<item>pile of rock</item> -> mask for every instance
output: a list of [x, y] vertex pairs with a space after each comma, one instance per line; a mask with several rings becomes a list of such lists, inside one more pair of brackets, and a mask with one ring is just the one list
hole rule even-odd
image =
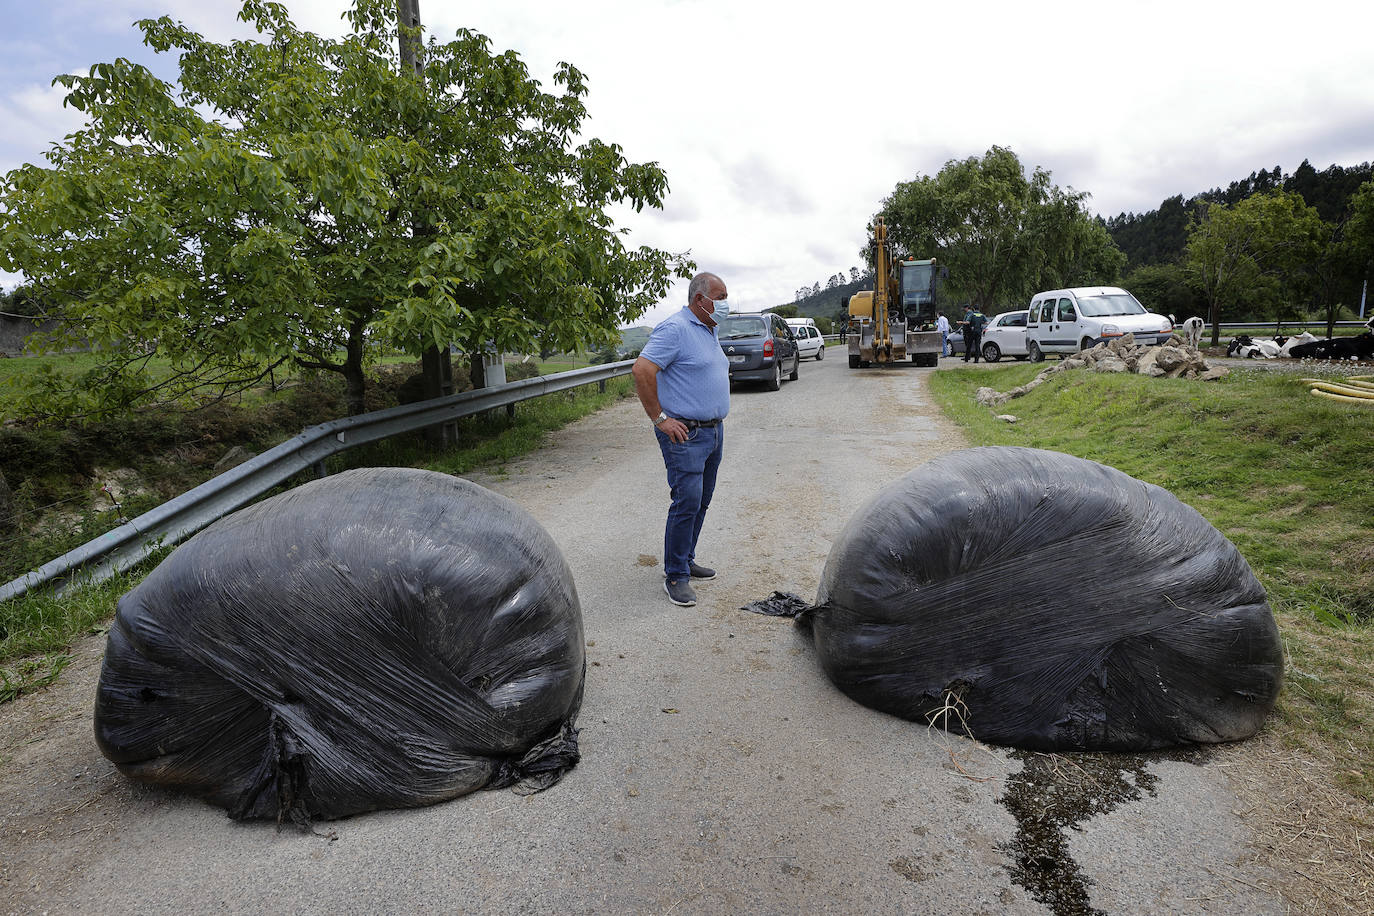
[[1151, 346], [1136, 344], [1133, 335], [1128, 334], [1109, 343], [1103, 343], [1065, 358], [1055, 365], [1047, 368], [1026, 384], [1003, 393], [988, 387], [978, 388], [976, 400], [986, 406], [995, 406], [1028, 393], [1056, 373], [1080, 369], [1102, 372], [1128, 372], [1155, 377], [1193, 379], [1205, 381], [1217, 380], [1229, 374], [1228, 368], [1210, 366], [1198, 349], [1187, 345], [1175, 334], [1165, 345]]

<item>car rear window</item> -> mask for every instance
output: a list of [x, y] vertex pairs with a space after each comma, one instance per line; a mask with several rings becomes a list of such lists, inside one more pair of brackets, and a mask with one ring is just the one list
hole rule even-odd
[[766, 332], [766, 326], [763, 319], [757, 316], [729, 316], [722, 322], [718, 331], [718, 340], [734, 340], [746, 338], [764, 336]]

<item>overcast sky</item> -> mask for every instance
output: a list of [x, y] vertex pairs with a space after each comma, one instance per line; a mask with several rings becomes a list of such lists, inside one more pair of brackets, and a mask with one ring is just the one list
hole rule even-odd
[[[443, 41], [461, 26], [489, 35], [496, 50], [514, 49], [549, 90], [557, 62], [567, 60], [589, 75], [587, 134], [621, 144], [631, 161], [658, 161], [672, 189], [662, 212], [624, 216], [631, 243], [689, 252], [699, 266], [723, 275], [736, 310], [756, 310], [792, 300], [797, 289], [858, 265], [867, 221], [897, 182], [936, 173], [948, 159], [982, 155], [994, 143], [1012, 148], [1025, 166], [1049, 169], [1056, 184], [1091, 193], [1089, 209], [1104, 216], [1155, 209], [1166, 196], [1194, 194], [1277, 164], [1290, 174], [1305, 157], [1319, 169], [1374, 160], [1374, 4], [1328, 0], [1300, 4], [1179, 2], [916, 3], [881, 0], [785, 5], [747, 0], [419, 0], [424, 26]], [[0, 0], [0, 172], [40, 159], [45, 148], [78, 125], [51, 78], [121, 56], [149, 64], [164, 78], [175, 77], [175, 61], [144, 49], [134, 20], [166, 14], [218, 41], [247, 35], [233, 0]], [[341, 34], [344, 0], [285, 0], [297, 25], [324, 34]], [[682, 303], [686, 286], [681, 281], [645, 321], [655, 322]], [[19, 278], [0, 274], [6, 288]]]

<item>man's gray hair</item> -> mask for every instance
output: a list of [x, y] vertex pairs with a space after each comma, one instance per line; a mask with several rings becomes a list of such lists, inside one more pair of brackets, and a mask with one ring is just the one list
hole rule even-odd
[[688, 303], [690, 306], [699, 293], [709, 298], [708, 289], [712, 281], [723, 282], [715, 273], [703, 272], [694, 276], [690, 282], [688, 290]]

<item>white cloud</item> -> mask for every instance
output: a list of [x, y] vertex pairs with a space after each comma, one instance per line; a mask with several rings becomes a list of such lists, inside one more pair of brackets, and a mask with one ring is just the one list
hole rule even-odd
[[55, 142], [81, 127], [84, 122], [84, 114], [62, 104], [67, 90], [59, 86], [28, 84], [15, 87], [0, 97], [0, 123], [5, 126], [0, 135], [0, 168], [6, 171], [25, 162], [42, 164], [42, 154]]
[[[858, 0], [837, 6], [775, 5], [734, 0], [466, 0], [462, 4], [427, 0], [420, 8], [430, 33], [445, 41], [461, 25], [487, 34], [498, 52], [513, 47], [548, 90], [558, 61], [569, 60], [589, 76], [589, 134], [621, 144], [631, 161], [658, 160], [667, 173], [672, 190], [663, 212], [625, 215], [632, 243], [690, 252], [701, 267], [722, 272], [740, 308], [760, 308], [790, 299], [796, 289], [857, 265], [867, 220], [897, 182], [936, 172], [949, 159], [981, 155], [994, 143], [1012, 148], [1027, 167], [1044, 166], [1059, 184], [1091, 193], [1090, 207], [1103, 215], [1152, 209], [1172, 194], [1190, 195], [1276, 164], [1291, 172], [1305, 156], [1318, 168], [1374, 160], [1374, 59], [1367, 50], [1374, 6], [1318, 0], [1297, 9], [1264, 1], [1241, 8], [1192, 2], [1073, 2], [916, 5], [895, 0]], [[131, 21], [165, 12], [220, 40], [247, 34], [234, 3], [193, 0], [68, 0], [63, 6], [63, 65], [143, 52]], [[25, 10], [6, 45], [27, 48], [0, 77], [0, 117], [16, 117], [17, 133], [0, 148], [0, 169], [7, 169], [71, 128], [50, 95], [21, 96], [57, 73], [29, 48], [46, 13]], [[343, 0], [286, 0], [298, 25], [325, 34], [341, 33]], [[686, 286], [678, 283], [651, 318], [678, 308]]]

